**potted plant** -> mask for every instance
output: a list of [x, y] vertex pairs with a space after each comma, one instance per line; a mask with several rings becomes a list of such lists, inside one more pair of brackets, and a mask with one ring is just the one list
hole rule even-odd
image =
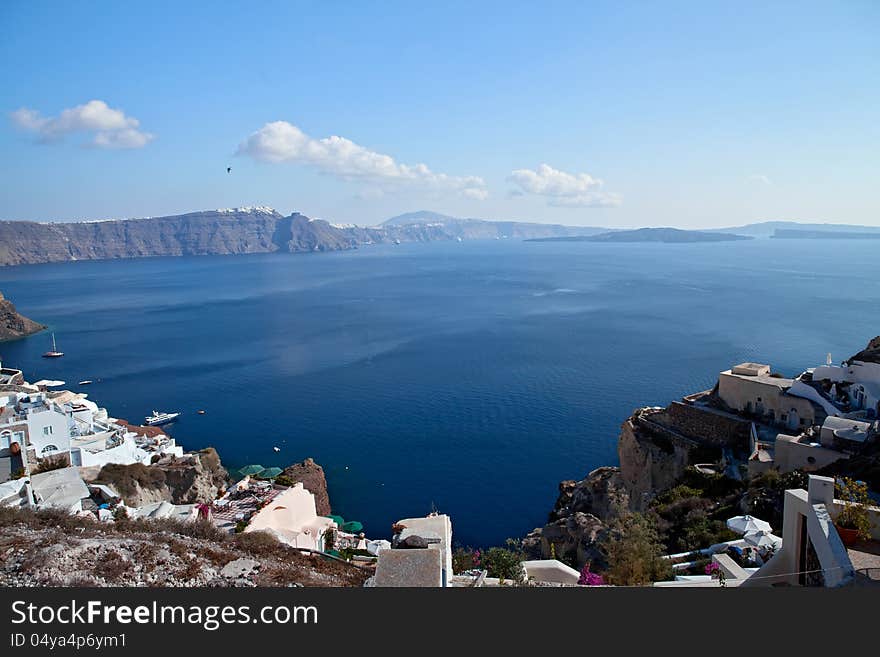
[[859, 539], [866, 540], [871, 538], [871, 522], [868, 508], [870, 504], [867, 485], [863, 482], [855, 481], [847, 476], [837, 482], [837, 493], [843, 505], [834, 522], [836, 528], [845, 546], [851, 546]]

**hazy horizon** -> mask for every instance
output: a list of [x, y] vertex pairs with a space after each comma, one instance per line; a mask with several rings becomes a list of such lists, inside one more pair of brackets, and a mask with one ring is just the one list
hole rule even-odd
[[668, 224], [637, 224], [626, 226], [604, 226], [596, 224], [587, 225], [554, 221], [541, 221], [530, 218], [475, 217], [454, 216], [441, 212], [423, 209], [401, 212], [393, 216], [383, 218], [374, 223], [341, 222], [329, 217], [318, 217], [297, 209], [285, 210], [264, 204], [252, 206], [234, 206], [230, 208], [204, 208], [159, 215], [104, 217], [76, 217], [61, 219], [17, 219], [0, 217], [0, 221], [13, 221], [44, 223], [73, 223], [77, 222], [92, 223], [157, 218], [226, 210], [243, 210], [257, 208], [271, 209], [286, 217], [294, 213], [302, 214], [312, 219], [323, 220], [335, 225], [353, 225], [364, 228], [378, 227], [387, 221], [403, 216], [427, 212], [444, 216], [457, 220], [473, 220], [495, 222], [538, 223], [588, 228], [607, 228], [613, 230], [634, 230], [644, 228], [671, 228], [695, 231], [706, 230], [733, 229], [756, 225], [778, 223], [789, 223], [807, 226], [845, 226], [878, 229], [880, 225], [858, 224], [836, 221], [808, 221], [793, 219], [768, 219], [721, 226], [703, 226], [699, 225], [686, 227]]

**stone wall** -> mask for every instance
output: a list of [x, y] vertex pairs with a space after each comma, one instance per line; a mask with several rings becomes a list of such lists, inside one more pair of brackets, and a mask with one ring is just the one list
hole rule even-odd
[[745, 450], [749, 450], [750, 422], [743, 419], [737, 419], [716, 413], [703, 408], [673, 401], [663, 412], [652, 414], [650, 419], [701, 444], [719, 447], [730, 447]]

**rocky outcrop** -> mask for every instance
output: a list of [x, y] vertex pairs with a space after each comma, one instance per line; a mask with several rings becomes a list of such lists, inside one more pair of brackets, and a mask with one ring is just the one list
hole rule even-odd
[[598, 567], [605, 565], [599, 543], [607, 530], [607, 523], [628, 505], [628, 496], [618, 467], [602, 467], [593, 471], [582, 481], [567, 480], [559, 483], [559, 495], [546, 525], [531, 532], [523, 541], [523, 548], [530, 558], [543, 559], [554, 557], [581, 566], [588, 561]]
[[311, 586], [315, 587], [362, 586], [368, 574], [363, 568], [345, 562], [306, 555], [284, 544], [265, 532], [231, 534], [209, 527], [169, 520], [99, 522], [91, 517], [73, 516], [57, 511], [14, 510], [6, 507], [0, 515], [0, 587], [39, 587], [54, 586], [77, 587], [270, 587]]
[[870, 340], [866, 348], [849, 359], [851, 361], [856, 361], [876, 363], [880, 363], [880, 335]]
[[[673, 486], [681, 479], [699, 449], [719, 450], [713, 438], [705, 445], [691, 433], [704, 431], [702, 417], [671, 406], [665, 409], [655, 408], [638, 409], [622, 425], [618, 443], [619, 467], [599, 467], [581, 481], [566, 480], [559, 484], [559, 495], [546, 525], [531, 532], [523, 541], [525, 552], [533, 558], [549, 558], [553, 555], [579, 567], [588, 562], [601, 569], [603, 562], [599, 544], [609, 525], [623, 510], [644, 511], [657, 494]], [[731, 441], [739, 440], [739, 432], [733, 431]]]
[[312, 459], [308, 458], [303, 461], [287, 467], [283, 472], [282, 476], [289, 480], [292, 484], [301, 482], [304, 488], [315, 496], [316, 508], [318, 515], [327, 515], [331, 514], [331, 509], [326, 480], [323, 468]]
[[656, 434], [638, 426], [638, 412], [623, 423], [618, 443], [618, 453], [620, 464], [620, 481], [628, 496], [630, 509], [637, 511], [643, 511], [657, 493], [671, 487], [683, 475], [690, 460], [690, 450], [684, 441], [676, 441], [667, 436]]
[[166, 456], [155, 464], [165, 472], [166, 485], [171, 492], [171, 501], [177, 504], [187, 504], [213, 501], [225, 490], [228, 479], [228, 473], [222, 465], [218, 454], [214, 448], [209, 447], [198, 452], [186, 455], [181, 459]]
[[20, 338], [41, 331], [47, 327], [19, 314], [13, 304], [3, 296], [2, 292], [0, 292], [0, 341], [10, 340]]
[[221, 464], [216, 450], [209, 448], [197, 452], [186, 454], [181, 458], [165, 456], [149, 466], [141, 464], [124, 465], [106, 464], [94, 478], [95, 482], [109, 485], [121, 496], [127, 506], [137, 507], [154, 502], [167, 501], [177, 504], [207, 503], [217, 498], [225, 488], [228, 474]]

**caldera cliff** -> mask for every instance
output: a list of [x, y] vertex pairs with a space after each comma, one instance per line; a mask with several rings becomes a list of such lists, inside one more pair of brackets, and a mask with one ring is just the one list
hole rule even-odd
[[13, 304], [3, 296], [2, 292], [0, 292], [0, 341], [10, 340], [20, 338], [41, 331], [47, 327], [19, 314]]

